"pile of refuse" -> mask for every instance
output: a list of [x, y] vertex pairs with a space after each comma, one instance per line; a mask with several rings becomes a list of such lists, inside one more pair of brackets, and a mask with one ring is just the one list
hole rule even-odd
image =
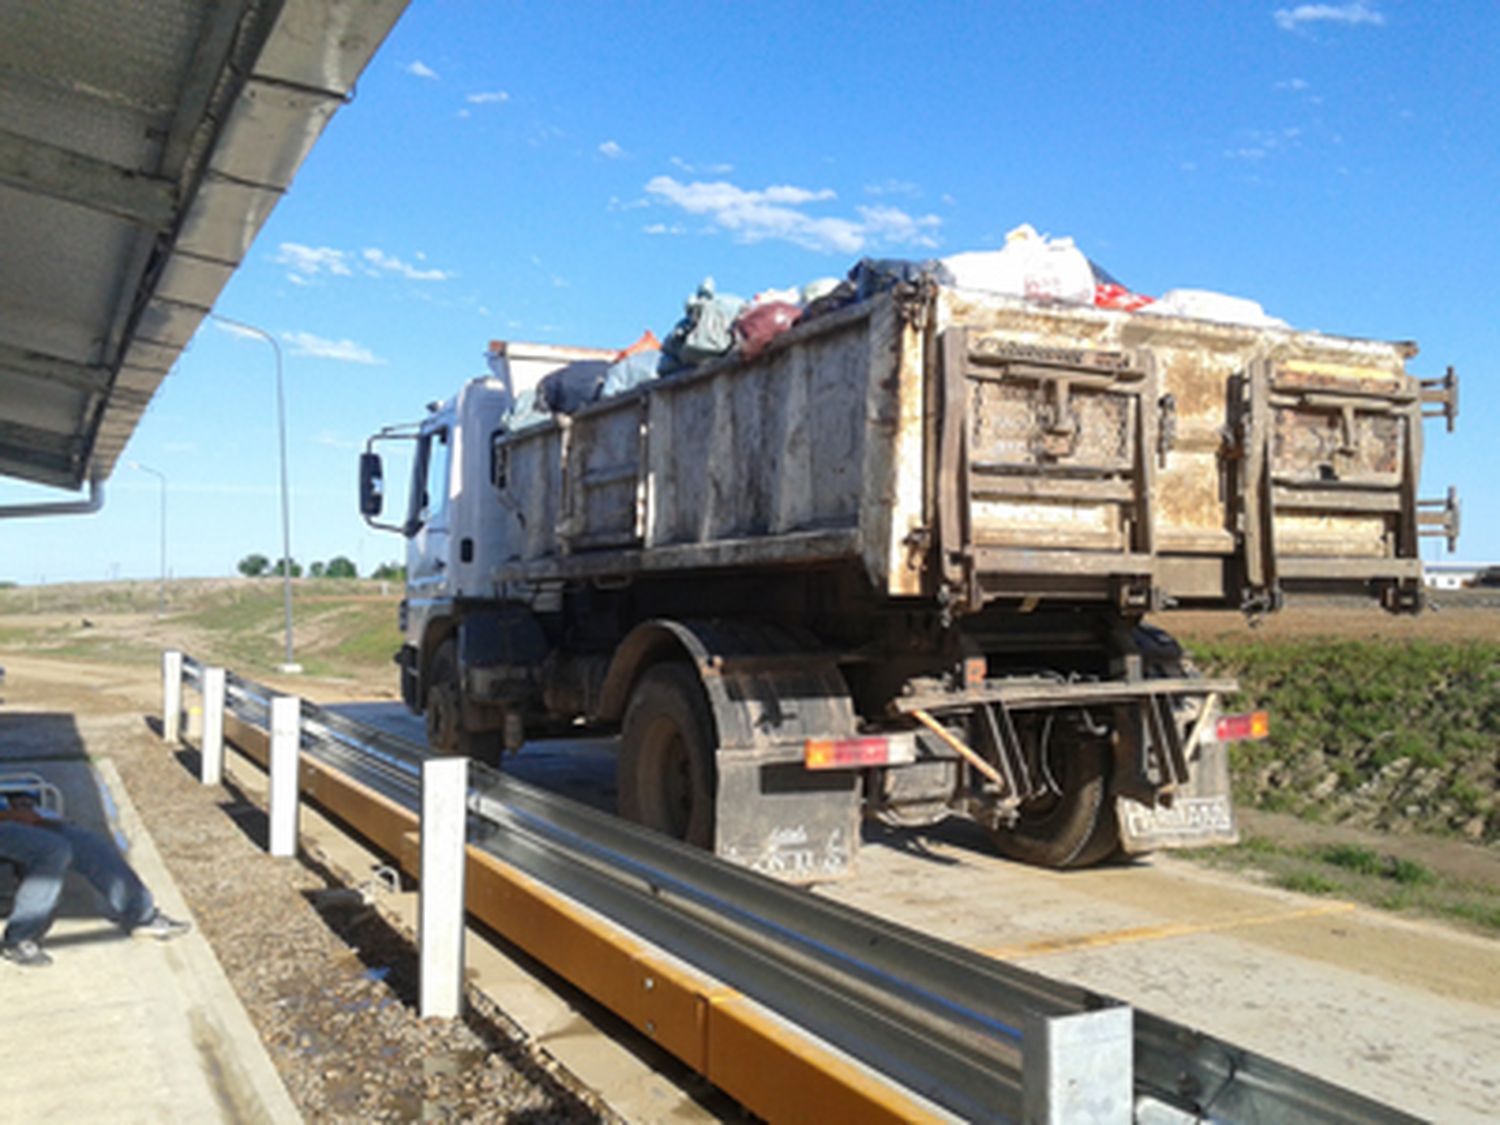
[[1083, 305], [1147, 315], [1166, 315], [1257, 327], [1285, 327], [1285, 322], [1267, 315], [1257, 302], [1203, 289], [1174, 289], [1154, 298], [1131, 291], [1078, 249], [1071, 238], [1049, 238], [1024, 224], [1009, 232], [1001, 248], [921, 261], [865, 258], [853, 265], [845, 279], [821, 278], [797, 289], [767, 290], [748, 300], [717, 292], [712, 278], [706, 278], [686, 303], [684, 314], [663, 340], [649, 330], [605, 366], [593, 361], [571, 364], [544, 377], [534, 390], [521, 393], [505, 421], [512, 431], [578, 410], [589, 403], [621, 394], [654, 379], [678, 375], [736, 351], [743, 360], [755, 360], [776, 337], [790, 328], [866, 300], [897, 285], [930, 281], [939, 285], [1055, 304]]

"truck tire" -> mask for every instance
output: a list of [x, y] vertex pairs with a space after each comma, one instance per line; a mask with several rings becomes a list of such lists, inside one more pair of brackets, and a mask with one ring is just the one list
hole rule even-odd
[[499, 756], [498, 738], [474, 733], [464, 729], [462, 691], [456, 642], [451, 637], [440, 645], [432, 657], [424, 711], [427, 740], [430, 748], [438, 753], [471, 757], [494, 764]]
[[714, 847], [716, 775], [714, 757], [717, 740], [709, 705], [695, 671], [688, 664], [670, 663], [651, 666], [636, 684], [625, 713], [617, 772], [619, 813], [623, 817], [683, 841], [710, 850]]
[[1109, 857], [1118, 846], [1119, 832], [1109, 781], [1111, 758], [1108, 746], [1101, 740], [1088, 739], [1069, 746], [1058, 746], [1050, 750], [1052, 768], [1063, 793], [1040, 798], [1021, 807], [1015, 824], [990, 830], [998, 850], [1008, 857], [1039, 866], [1059, 869], [1091, 866]]

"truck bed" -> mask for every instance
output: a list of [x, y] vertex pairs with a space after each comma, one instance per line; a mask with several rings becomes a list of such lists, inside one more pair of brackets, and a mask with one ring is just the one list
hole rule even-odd
[[505, 437], [496, 447], [508, 502], [523, 524], [522, 548], [495, 576], [513, 582], [777, 566], [858, 568], [876, 592], [891, 598], [941, 599], [962, 613], [996, 602], [1111, 601], [1128, 611], [1171, 604], [1273, 608], [1285, 593], [1349, 594], [1411, 609], [1420, 585], [1416, 484], [1421, 452], [1422, 384], [1404, 370], [1414, 346], [1025, 301], [924, 285], [888, 293], [790, 330], [752, 363], [729, 357]]

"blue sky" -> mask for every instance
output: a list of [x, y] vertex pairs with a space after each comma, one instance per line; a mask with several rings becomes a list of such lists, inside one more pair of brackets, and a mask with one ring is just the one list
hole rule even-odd
[[[1466, 507], [1459, 558], [1500, 560], [1500, 497], [1492, 420], [1500, 420], [1500, 221], [1500, 7], [1489, 3], [979, 4], [488, 4], [415, 0], [313, 152], [216, 308], [276, 334], [286, 354], [293, 554], [303, 562], [345, 553], [365, 570], [402, 555], [398, 538], [366, 529], [355, 511], [356, 452], [369, 432], [411, 418], [483, 370], [482, 351], [492, 337], [621, 347], [649, 327], [663, 335], [702, 276], [737, 294], [843, 273], [861, 254], [924, 257], [993, 246], [1017, 223], [1068, 236], [1138, 292], [1202, 286], [1252, 298], [1298, 327], [1422, 343], [1412, 370], [1434, 376], [1453, 363], [1465, 381], [1458, 434], [1428, 423], [1424, 496], [1458, 484]], [[245, 553], [279, 554], [272, 363], [269, 347], [206, 324], [158, 393], [108, 485], [105, 511], [90, 517], [6, 522], [0, 577], [25, 583], [156, 576], [158, 483], [130, 460], [167, 474], [169, 569], [177, 576], [228, 575]], [[3, 484], [0, 504], [39, 497], [44, 491]]]

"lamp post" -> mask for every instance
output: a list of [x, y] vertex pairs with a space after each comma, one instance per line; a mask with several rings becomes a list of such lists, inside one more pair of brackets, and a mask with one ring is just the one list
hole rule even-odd
[[160, 513], [159, 520], [160, 542], [160, 588], [158, 617], [166, 616], [167, 568], [167, 479], [164, 473], [136, 461], [130, 461], [130, 467], [157, 477], [160, 483]]
[[292, 557], [291, 553], [285, 410], [283, 383], [283, 365], [281, 349], [274, 337], [263, 329], [214, 313], [208, 313], [210, 318], [238, 332], [262, 339], [271, 346], [275, 359], [280, 478], [280, 500], [283, 553], [282, 567], [285, 629], [285, 642], [284, 663], [277, 669], [285, 673], [301, 672], [301, 666], [295, 662], [291, 581]]

